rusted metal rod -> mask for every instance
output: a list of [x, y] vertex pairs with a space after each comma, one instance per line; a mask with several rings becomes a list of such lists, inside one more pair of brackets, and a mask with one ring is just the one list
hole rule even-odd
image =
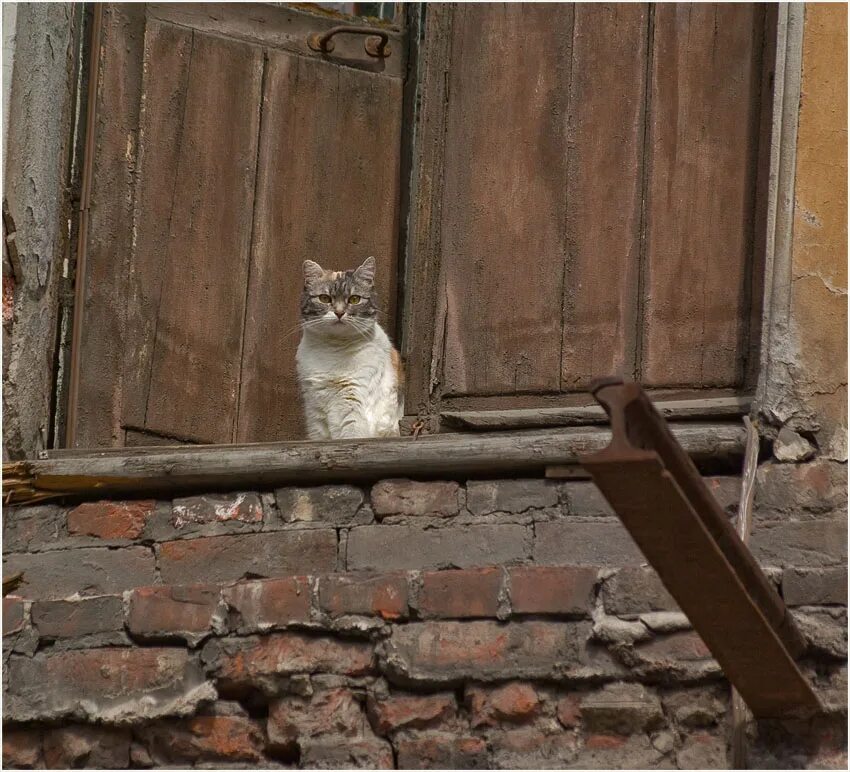
[[794, 661], [806, 646], [782, 601], [704, 483], [698, 472], [640, 386], [617, 379], [606, 379], [593, 384], [592, 392], [611, 418], [612, 441], [607, 448], [579, 458], [663, 582], [756, 717], [786, 717], [811, 715], [820, 711], [820, 702]]

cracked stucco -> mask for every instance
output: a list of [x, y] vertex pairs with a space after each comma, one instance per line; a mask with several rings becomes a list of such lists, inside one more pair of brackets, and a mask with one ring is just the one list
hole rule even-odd
[[774, 340], [767, 393], [770, 418], [815, 438], [821, 454], [836, 460], [847, 461], [847, 134], [847, 7], [838, 5], [806, 4], [802, 48], [802, 75], [797, 142], [788, 311], [776, 315], [781, 319]]
[[58, 288], [67, 237], [67, 225], [70, 212], [66, 180], [73, 88], [73, 11], [70, 3], [21, 3], [17, 8], [15, 35], [16, 44], [9, 98], [7, 152], [4, 162], [4, 202], [14, 226], [18, 259], [11, 319], [4, 327], [4, 349], [3, 428], [3, 459], [31, 457], [45, 444], [49, 426], [58, 312]]

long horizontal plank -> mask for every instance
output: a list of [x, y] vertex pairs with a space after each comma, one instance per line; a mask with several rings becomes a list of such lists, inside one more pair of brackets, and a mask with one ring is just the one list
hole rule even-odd
[[[480, 431], [540, 428], [559, 426], [581, 426], [606, 424], [609, 420], [603, 409], [597, 405], [586, 406], [491, 410], [444, 411], [439, 417], [450, 428]], [[748, 414], [752, 403], [751, 396], [741, 396], [664, 401], [654, 402], [656, 408], [667, 420], [691, 420], [734, 417]]]
[[[442, 434], [412, 438], [210, 446], [191, 446], [101, 450], [11, 464], [4, 467], [4, 496], [11, 495], [13, 504], [39, 493], [83, 497], [97, 497], [114, 494], [143, 494], [267, 487], [282, 485], [375, 480], [388, 477], [435, 478], [456, 479], [505, 475], [543, 476], [547, 466], [576, 464], [579, 457], [601, 450], [610, 442], [611, 433], [607, 428], [590, 427], [570, 429], [480, 434]], [[741, 457], [745, 444], [745, 431], [742, 424], [691, 424], [673, 428], [677, 439], [694, 459]]]

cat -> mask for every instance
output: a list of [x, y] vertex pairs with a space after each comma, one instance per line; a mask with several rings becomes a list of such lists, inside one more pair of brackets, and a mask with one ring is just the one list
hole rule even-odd
[[399, 436], [399, 421], [403, 414], [403, 371], [400, 356], [377, 320], [378, 309], [374, 281], [376, 260], [371, 255], [356, 270], [328, 271], [310, 259], [303, 263], [304, 285], [301, 301], [301, 320], [302, 336], [296, 354], [296, 369], [305, 414], [308, 440], [318, 440]]

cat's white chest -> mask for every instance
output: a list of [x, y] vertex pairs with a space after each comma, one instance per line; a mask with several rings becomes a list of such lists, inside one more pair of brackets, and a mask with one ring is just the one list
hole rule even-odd
[[303, 400], [309, 439], [329, 439], [395, 436], [399, 435], [398, 424], [402, 411], [399, 399], [397, 377], [392, 361], [392, 347], [384, 331], [376, 325], [374, 336], [367, 341], [355, 341], [348, 345], [333, 345], [315, 336], [303, 335], [296, 354], [297, 372]]

